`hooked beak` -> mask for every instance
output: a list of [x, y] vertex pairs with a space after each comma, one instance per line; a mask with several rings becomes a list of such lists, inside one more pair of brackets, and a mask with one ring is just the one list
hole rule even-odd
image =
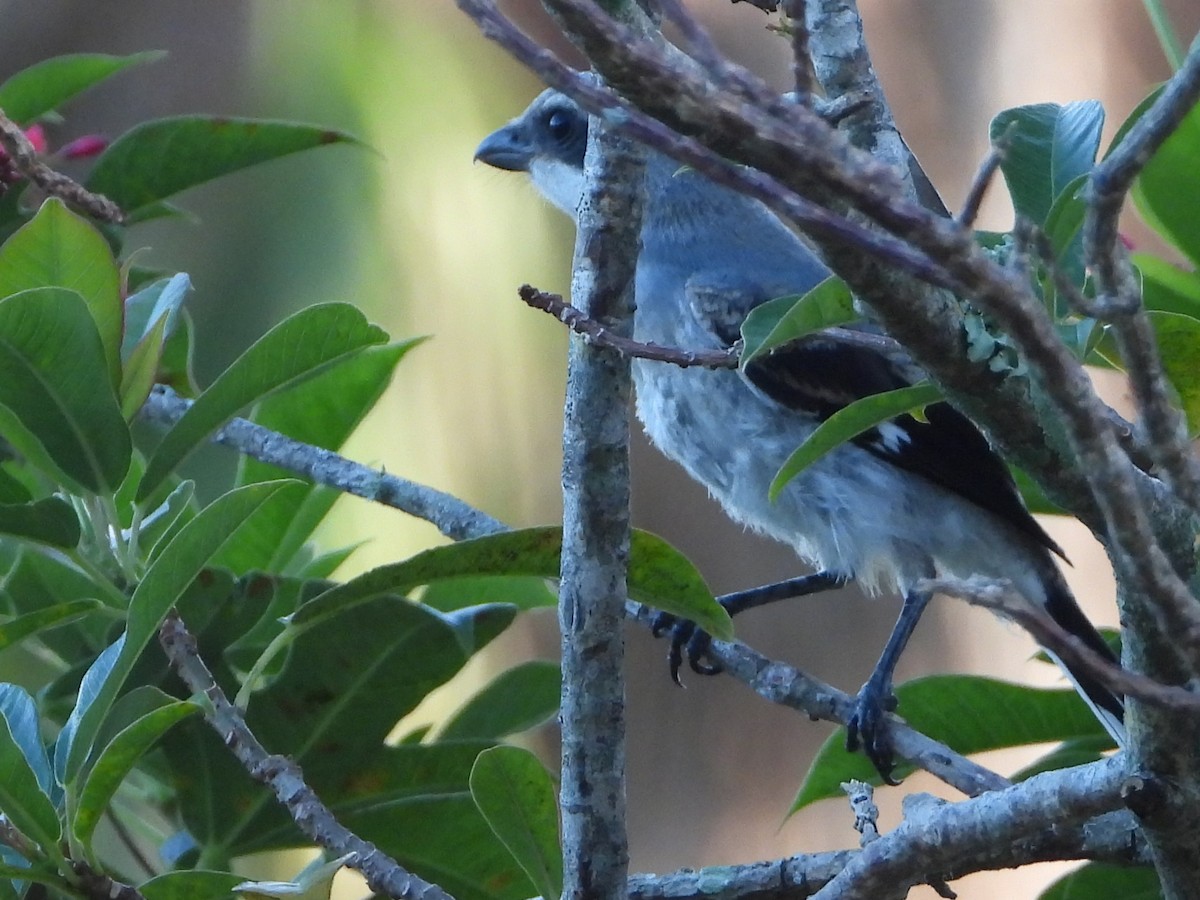
[[534, 155], [531, 145], [518, 125], [510, 123], [484, 138], [475, 152], [474, 159], [485, 163], [499, 169], [510, 171], [528, 171]]

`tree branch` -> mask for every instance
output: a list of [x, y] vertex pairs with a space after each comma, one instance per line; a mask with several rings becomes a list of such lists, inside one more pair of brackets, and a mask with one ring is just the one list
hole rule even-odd
[[1039, 774], [1009, 788], [952, 804], [928, 798], [928, 802], [906, 804], [904, 821], [895, 830], [866, 846], [846, 868], [812, 897], [816, 900], [869, 900], [925, 882], [933, 872], [947, 881], [993, 865], [979, 863], [1027, 840], [1029, 835], [1052, 829], [1066, 829], [1123, 806], [1122, 789], [1126, 779], [1125, 760], [1119, 756], [1075, 768]]
[[45, 165], [38, 157], [36, 150], [21, 128], [0, 110], [0, 145], [6, 152], [12, 165], [31, 182], [50, 195], [58, 197], [85, 211], [95, 219], [121, 225], [125, 219], [124, 212], [114, 203], [104, 196], [87, 190], [78, 183]]
[[[241, 418], [234, 418], [212, 437], [213, 442], [230, 447], [257, 460], [354, 496], [394, 508], [430, 522], [444, 535], [455, 541], [497, 533], [508, 529], [503, 523], [451, 495], [349, 460], [332, 451], [300, 442]], [[168, 427], [178, 421], [193, 403], [166, 386], [156, 385], [142, 409], [141, 416], [146, 421]]]
[[209, 703], [204, 717], [252, 778], [269, 788], [306, 837], [338, 856], [352, 854], [348, 864], [362, 873], [372, 890], [398, 900], [454, 900], [444, 890], [408, 872], [373, 844], [358, 837], [340, 824], [305, 782], [299, 766], [286, 757], [270, 754], [260, 743], [247, 725], [241, 712], [228, 699], [197, 651], [196, 641], [175, 611], [169, 612], [159, 630], [159, 640], [173, 669], [193, 693], [203, 695]]
[[944, 578], [924, 582], [927, 589], [991, 610], [1018, 623], [1041, 645], [1059, 656], [1074, 669], [1085, 672], [1116, 695], [1139, 699], [1154, 706], [1189, 714], [1200, 712], [1200, 695], [1182, 686], [1164, 685], [1144, 675], [1124, 669], [1089, 648], [1080, 638], [1065, 631], [1041, 607], [1031, 603], [1013, 589], [1011, 583], [976, 576], [964, 579]]
[[724, 351], [693, 351], [640, 342], [620, 334], [616, 334], [557, 295], [540, 291], [525, 284], [517, 291], [520, 298], [529, 306], [550, 314], [594, 345], [610, 349], [627, 358], [651, 359], [669, 363], [685, 368], [693, 366], [715, 369], [735, 369], [738, 365], [739, 355], [735, 349]]
[[[565, 882], [562, 896], [576, 900], [618, 900], [626, 894], [628, 847], [626, 824], [624, 647], [621, 628], [630, 542], [629, 499], [629, 409], [632, 387], [630, 360], [611, 350], [576, 338], [570, 343], [563, 440], [563, 539], [559, 596], [562, 658], [560, 803]], [[584, 193], [579, 210], [571, 292], [579, 307], [605, 331], [624, 339], [632, 332], [634, 277], [644, 195], [643, 182], [645, 149], [594, 124], [589, 130]]]
[[1194, 511], [1200, 512], [1200, 468], [1188, 444], [1182, 415], [1173, 402], [1152, 330], [1140, 305], [1140, 286], [1133, 274], [1118, 231], [1118, 220], [1129, 190], [1138, 174], [1200, 98], [1200, 43], [1196, 43], [1154, 104], [1147, 110], [1108, 157], [1095, 167], [1090, 177], [1084, 229], [1084, 249], [1096, 282], [1095, 316], [1111, 320], [1152, 451], [1167, 479]]

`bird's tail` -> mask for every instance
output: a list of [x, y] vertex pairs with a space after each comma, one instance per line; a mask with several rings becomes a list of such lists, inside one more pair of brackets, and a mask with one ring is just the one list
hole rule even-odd
[[[1119, 665], [1119, 661], [1110, 647], [1081, 610], [1057, 568], [1043, 580], [1046, 593], [1046, 611], [1056, 623], [1068, 633], [1080, 639], [1087, 647], [1103, 657]], [[1050, 650], [1046, 653], [1063, 669], [1098, 719], [1120, 747], [1124, 747], [1126, 734], [1124, 724], [1124, 699], [1102, 685], [1091, 676], [1066, 663]]]

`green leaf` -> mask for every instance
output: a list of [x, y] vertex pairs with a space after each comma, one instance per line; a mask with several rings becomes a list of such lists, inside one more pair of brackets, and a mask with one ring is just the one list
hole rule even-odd
[[156, 321], [149, 332], [134, 348], [130, 354], [123, 369], [119, 392], [122, 414], [126, 420], [132, 422], [146, 401], [155, 382], [165, 340], [165, 336], [168, 320], [164, 316]]
[[489, 825], [529, 877], [542, 898], [560, 898], [563, 888], [563, 870], [559, 836], [556, 794], [551, 776], [533, 753], [521, 748], [501, 745], [480, 754], [471, 772], [470, 786], [473, 799]]
[[1142, 169], [1132, 191], [1134, 203], [1145, 220], [1160, 234], [1186, 255], [1193, 265], [1200, 264], [1200, 225], [1194, 211], [1200, 200], [1200, 175], [1195, 162], [1200, 155], [1200, 107], [1194, 106]]
[[117, 734], [103, 750], [90, 770], [76, 806], [74, 820], [71, 824], [75, 837], [86, 848], [90, 848], [95, 829], [121, 783], [136, 764], [166, 731], [184, 718], [200, 711], [199, 705], [186, 701], [176, 701], [147, 713]]
[[[1097, 737], [1104, 731], [1080, 697], [1073, 691], [1038, 689], [982, 677], [954, 675], [918, 679], [897, 687], [898, 713], [914, 728], [944, 743], [964, 755], [1002, 748]], [[813, 762], [789, 813], [793, 813], [818, 800], [843, 796], [839, 784], [854, 778], [878, 784], [878, 774], [863, 755], [846, 752], [844, 730], [840, 729], [825, 742]], [[907, 763], [898, 766], [894, 777], [902, 778], [913, 770]]]
[[228, 541], [234, 540], [247, 517], [284, 487], [295, 482], [278, 481], [238, 488], [218, 498], [184, 526], [149, 568], [131, 597], [126, 630], [121, 647], [86, 708], [80, 713], [63, 772], [65, 781], [73, 780], [90, 751], [101, 722], [145, 646], [152, 638], [163, 618], [208, 562]]
[[553, 718], [558, 711], [561, 688], [561, 676], [558, 664], [545, 661], [530, 661], [503, 672], [461, 707], [439, 732], [438, 740], [463, 739], [496, 739], [535, 727]]
[[116, 387], [120, 376], [119, 352], [123, 318], [119, 271], [108, 244], [100, 233], [86, 220], [68, 210], [61, 200], [52, 197], [44, 202], [34, 217], [10, 237], [0, 248], [0, 298], [33, 288], [54, 287], [69, 289], [82, 297], [94, 321], [102, 342], [111, 384]]
[[[446, 578], [456, 578], [468, 575], [508, 575], [556, 578], [559, 573], [561, 549], [561, 528], [543, 527], [501, 533], [428, 550], [403, 562], [382, 566], [323, 593], [301, 606], [292, 618], [293, 625], [307, 627], [373, 597], [391, 593], [404, 594], [418, 586]], [[733, 638], [731, 620], [706, 586], [701, 575], [685, 557], [659, 537], [636, 529], [631, 538], [628, 586], [630, 596], [673, 615], [691, 620], [714, 636], [725, 640]]]
[[169, 872], [158, 876], [140, 885], [137, 889], [146, 900], [228, 900], [234, 886], [245, 879], [233, 873], [204, 870], [185, 870]]
[[1200, 276], [1194, 272], [1182, 270], [1159, 258], [1146, 254], [1138, 253], [1132, 255], [1132, 261], [1142, 276], [1143, 304], [1146, 309], [1187, 315], [1200, 320]]
[[145, 558], [152, 563], [169, 543], [175, 532], [190, 517], [185, 517], [185, 513], [190, 509], [195, 493], [195, 481], [184, 480], [175, 486], [161, 505], [151, 513], [152, 521], [144, 523], [139, 533], [139, 539], [143, 547], [149, 548]]
[[168, 386], [184, 397], [195, 398], [200, 392], [193, 371], [194, 339], [194, 326], [187, 308], [182, 308], [174, 332], [168, 334], [159, 363], [158, 383]]
[[192, 288], [190, 277], [185, 273], [177, 273], [171, 277], [158, 279], [129, 296], [125, 302], [125, 325], [121, 353], [122, 359], [128, 360], [134, 349], [151, 331], [161, 318], [167, 320], [167, 334], [173, 330], [180, 310]]
[[1029, 105], [1003, 111], [994, 118], [989, 129], [990, 140], [994, 143], [1008, 136], [1009, 147], [1001, 166], [1017, 215], [1026, 217], [1038, 226], [1044, 224], [1054, 202], [1071, 181], [1090, 171], [1096, 159], [1104, 117], [1103, 106], [1093, 100], [1070, 103], [1064, 106], [1051, 103]]
[[[379, 399], [401, 359], [421, 340], [415, 340], [379, 347], [370, 347], [330, 366], [318, 374], [260, 401], [250, 418], [257, 423], [301, 442], [337, 451]], [[341, 494], [325, 486], [314, 486], [298, 492], [260, 512], [237, 546], [230, 546], [215, 563], [240, 574], [255, 569], [274, 572], [287, 571], [308, 539]], [[239, 461], [238, 484], [245, 484], [281, 477], [281, 469], [242, 456]]]
[[421, 594], [421, 603], [444, 612], [485, 603], [503, 603], [512, 605], [521, 610], [550, 607], [557, 605], [557, 597], [549, 588], [545, 579], [536, 577], [501, 576], [489, 577], [475, 577], [449, 578], [429, 584]]
[[1165, 374], [1177, 393], [1188, 423], [1189, 435], [1195, 437], [1200, 431], [1200, 320], [1189, 316], [1166, 312], [1151, 311], [1146, 314], [1155, 332]]
[[11, 737], [20, 749], [42, 792], [48, 794], [55, 788], [52, 769], [42, 742], [39, 717], [36, 705], [29, 693], [19, 686], [11, 684], [0, 684], [0, 715], [7, 723]]
[[61, 834], [61, 825], [54, 804], [42, 788], [23, 746], [16, 740], [6, 717], [0, 717], [0, 810], [15, 827], [37, 843], [50, 856], [58, 855], [57, 844]]
[[769, 490], [769, 498], [774, 502], [789, 482], [826, 453], [873, 427], [903, 414], [911, 414], [927, 405], [942, 400], [940, 389], [930, 383], [924, 382], [907, 387], [868, 396], [846, 406], [825, 420], [788, 458], [775, 476]]
[[829, 277], [802, 296], [781, 297], [767, 302], [753, 309], [741, 327], [744, 344], [740, 365], [743, 369], [754, 359], [768, 353], [771, 349], [823, 329], [844, 324], [860, 318], [853, 305], [853, 297], [847, 284], [838, 277]]
[[68, 779], [68, 770], [82, 720], [99, 695], [118, 658], [126, 639], [124, 633], [101, 652], [86, 670], [79, 685], [75, 706], [56, 739], [53, 760], [55, 776], [59, 782], [65, 784]]
[[[1086, 205], [1083, 194], [1088, 183], [1088, 175], [1081, 175], [1068, 183], [1054, 201], [1047, 215], [1044, 231], [1051, 244], [1055, 259], [1062, 274], [1073, 284], [1083, 289], [1086, 279], [1086, 266], [1083, 250], [1082, 228], [1086, 211]], [[1051, 310], [1056, 320], [1068, 314], [1069, 307], [1065, 301], [1060, 300], [1053, 279], [1046, 277], [1043, 289], [1047, 294], [1055, 297], [1056, 301]]]
[[[93, 319], [77, 293], [64, 289], [50, 287], [24, 291], [0, 301], [0, 401], [18, 422], [5, 422], [9, 439], [22, 444], [22, 453], [31, 442], [64, 474], [91, 492], [106, 493], [118, 488], [130, 464], [131, 440], [107, 374], [104, 350]], [[23, 434], [11, 430], [18, 424]]]
[[1158, 99], [1162, 93], [1164, 85], [1160, 85], [1156, 87], [1144, 98], [1138, 104], [1121, 124], [1115, 133], [1113, 138], [1103, 156], [1106, 160], [1122, 143], [1130, 131]]
[[166, 54], [157, 50], [124, 56], [91, 53], [64, 55], [42, 61], [16, 73], [0, 85], [0, 106], [11, 119], [26, 126], [80, 93], [127, 68], [163, 58]]
[[0, 468], [0, 503], [13, 504], [29, 503], [33, 498], [29, 488], [5, 469]]
[[185, 116], [153, 120], [136, 126], [116, 140], [99, 158], [87, 181], [87, 188], [105, 195], [131, 214], [191, 187], [239, 170], [300, 151], [337, 143], [359, 143], [343, 132], [294, 123], [205, 116]]
[[121, 358], [126, 363], [121, 375], [121, 413], [131, 422], [146, 399], [157, 380], [168, 336], [174, 332], [179, 321], [179, 313], [192, 287], [192, 280], [181, 271], [180, 274], [159, 280], [140, 290], [125, 302], [125, 337], [121, 344]]
[[41, 500], [23, 504], [0, 504], [0, 533], [67, 549], [76, 547], [81, 535], [79, 519], [71, 505], [59, 497], [48, 497]]
[[1035, 514], [1058, 515], [1066, 515], [1065, 511], [1048, 497], [1037, 483], [1025, 471], [1011, 466], [1010, 471], [1028, 510]]
[[227, 420], [245, 406], [291, 383], [315, 374], [328, 365], [368, 346], [385, 342], [388, 336], [378, 327], [370, 324], [359, 310], [349, 304], [331, 303], [313, 306], [296, 313], [272, 329], [245, 352], [209, 387], [166, 435], [149, 461], [138, 495], [139, 501], [148, 496], [170, 472]]
[[0, 651], [30, 636], [36, 635], [46, 630], [70, 624], [103, 607], [100, 601], [92, 599], [77, 599], [54, 605], [16, 617], [0, 625]]
[[1058, 880], [1039, 896], [1039, 900], [1099, 900], [1104, 897], [1122, 900], [1161, 900], [1163, 894], [1159, 880], [1152, 867], [1128, 867], [1099, 863], [1089, 863]]
[[[45, 553], [33, 545], [15, 547], [16, 558], [0, 583], [0, 594], [10, 610], [18, 616], [39, 613], [71, 602], [100, 600], [110, 607], [124, 610], [127, 599], [102, 577], [94, 580], [58, 553]], [[39, 632], [39, 640], [62, 659], [79, 660], [91, 659], [110, 642], [111, 617], [89, 616], [66, 627], [57, 627]], [[71, 684], [72, 694], [77, 683]]]

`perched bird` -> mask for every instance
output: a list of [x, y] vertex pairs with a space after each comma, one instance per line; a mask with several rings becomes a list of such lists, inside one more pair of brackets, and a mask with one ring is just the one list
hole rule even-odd
[[[819, 570], [809, 586], [831, 587], [853, 579], [870, 590], [898, 591], [906, 598], [901, 617], [874, 672], [861, 691], [847, 732], [851, 750], [859, 743], [885, 779], [890, 780], [891, 752], [880, 718], [892, 704], [892, 670], [928, 598], [914, 587], [929, 576], [1006, 578], [1031, 602], [1041, 604], [1059, 625], [1111, 660], [1112, 652], [1079, 609], [1052, 557], [1062, 552], [1028, 512], [1006, 467], [973, 424], [945, 402], [928, 406], [923, 422], [905, 414], [871, 429], [823, 457], [790, 482], [775, 502], [768, 500], [768, 486], [786, 458], [828, 417], [859, 398], [910, 384], [919, 374], [913, 365], [865, 347], [813, 335], [746, 367], [746, 371], [687, 369], [655, 361], [633, 360], [637, 413], [653, 443], [709, 489], [733, 519], [788, 544]], [[725, 349], [738, 339], [741, 322], [755, 306], [772, 298], [807, 292], [830, 274], [813, 252], [762, 204], [721, 186], [653, 151], [646, 169], [646, 199], [635, 285], [635, 339], [667, 346], [704, 350]], [[565, 95], [547, 89], [517, 118], [482, 140], [474, 158], [501, 169], [526, 172], [544, 198], [573, 218], [582, 195], [588, 115]], [[1118, 743], [1123, 739], [1123, 701], [1082, 673], [1067, 673]], [[699, 662], [693, 641], [688, 659], [697, 671], [713, 671]], [[680, 638], [677, 630], [673, 667], [677, 669]]]

